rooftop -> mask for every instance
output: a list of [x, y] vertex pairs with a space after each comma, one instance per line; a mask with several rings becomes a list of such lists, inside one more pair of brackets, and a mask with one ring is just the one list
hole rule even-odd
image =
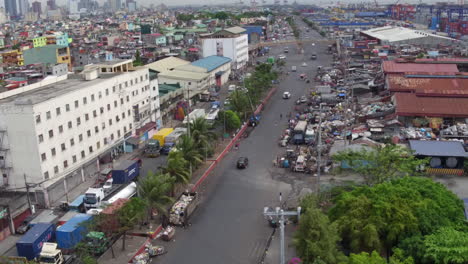
[[430, 156], [453, 157], [468, 157], [468, 153], [466, 153], [462, 143], [458, 141], [432, 141], [414, 140], [410, 140], [409, 143], [411, 150], [415, 151], [414, 155]]
[[396, 108], [396, 114], [399, 116], [412, 116], [435, 117], [468, 117], [468, 98], [439, 97], [435, 97], [419, 96], [414, 93], [396, 93], [394, 97]]
[[163, 77], [177, 79], [186, 80], [190, 80], [199, 81], [204, 79], [208, 77], [208, 73], [203, 73], [187, 71], [177, 70], [169, 70], [171, 71], [166, 71], [159, 73], [159, 77]]
[[384, 27], [375, 28], [364, 31], [362, 33], [371, 37], [378, 39], [382, 41], [391, 42], [396, 42], [400, 41], [417, 39], [430, 37], [443, 39], [457, 41], [451, 38], [445, 37], [422, 31], [415, 30], [403, 27], [384, 26]]
[[388, 83], [388, 87], [391, 92], [415, 92], [419, 96], [428, 96], [451, 97], [468, 97], [468, 78], [459, 78], [455, 77], [449, 78], [442, 78], [445, 76], [437, 76], [433, 75], [430, 77], [418, 77], [416, 78], [399, 75], [391, 75], [387, 77]]
[[191, 62], [175, 57], [169, 57], [146, 65], [145, 66], [152, 70], [159, 72], [169, 71], [169, 70], [173, 69], [178, 66], [188, 64]]
[[212, 55], [214, 56], [209, 56], [205, 58], [195, 61], [191, 63], [192, 65], [200, 67], [205, 68], [210, 72], [227, 63], [231, 62], [231, 59], [226, 57], [220, 56], [216, 56]]
[[440, 72], [449, 73], [455, 73], [459, 72], [456, 64], [431, 64], [409, 63], [398, 63], [394, 61], [384, 61], [382, 66], [384, 73], [394, 73], [417, 72], [423, 72], [436, 73]]

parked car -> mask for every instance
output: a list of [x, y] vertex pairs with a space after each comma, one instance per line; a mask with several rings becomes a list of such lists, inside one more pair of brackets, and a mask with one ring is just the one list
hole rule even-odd
[[311, 60], [316, 60], [317, 59], [317, 55], [316, 54], [312, 54], [311, 56]]
[[30, 224], [32, 220], [33, 220], [35, 216], [31, 215], [26, 217], [18, 228], [17, 227], [16, 233], [19, 234], [25, 234], [30, 228]]
[[161, 148], [160, 153], [163, 155], [169, 155], [170, 151], [171, 151], [175, 144], [173, 143], [167, 143]]
[[302, 62], [302, 67], [307, 67], [307, 63], [305, 61], [303, 64]]
[[291, 96], [290, 92], [284, 92], [283, 95], [283, 99], [289, 99]]
[[278, 56], [278, 59], [284, 59], [282, 60], [286, 59], [286, 56], [284, 54], [282, 54]]
[[237, 168], [240, 169], [245, 169], [248, 165], [248, 158], [246, 157], [240, 157], [237, 162]]

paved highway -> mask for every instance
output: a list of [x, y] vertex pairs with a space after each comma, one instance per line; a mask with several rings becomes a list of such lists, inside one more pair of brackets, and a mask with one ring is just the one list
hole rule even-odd
[[[325, 55], [326, 44], [319, 42], [314, 46], [304, 44], [305, 54], [298, 54], [296, 48], [289, 44], [290, 51], [287, 55], [287, 69], [294, 65], [298, 68], [297, 73], [289, 74], [280, 84], [278, 90], [267, 105], [263, 113], [261, 122], [248, 138], [242, 141], [238, 150], [233, 151], [227, 155], [210, 176], [204, 200], [192, 217], [191, 221], [192, 225], [186, 230], [178, 228], [175, 237], [175, 242], [165, 243], [159, 240], [158, 243], [167, 246], [168, 253], [158, 258], [156, 262], [165, 264], [204, 263], [230, 263], [234, 264], [259, 263], [264, 251], [272, 230], [262, 215], [263, 206], [278, 206], [278, 193], [283, 192], [283, 197], [287, 197], [290, 192], [296, 192], [298, 188], [292, 186], [298, 182], [304, 182], [303, 188], [312, 189], [311, 181], [300, 179], [311, 176], [300, 174], [293, 175], [299, 179], [292, 181], [278, 175], [290, 174], [272, 166], [273, 159], [283, 151], [277, 143], [280, 134], [285, 127], [287, 114], [292, 111], [296, 99], [305, 94], [311, 85], [298, 80], [298, 75], [303, 72], [313, 76], [317, 66], [329, 64], [329, 57]], [[236, 161], [241, 155], [249, 158], [250, 163], [248, 168], [244, 170], [238, 170], [235, 166]], [[283, 53], [283, 47], [272, 47], [271, 53], [266, 56], [277, 56]], [[269, 256], [266, 263], [277, 262], [277, 250], [272, 249], [273, 255]], [[289, 91], [293, 96], [288, 100], [281, 99], [283, 91]], [[318, 60], [311, 62], [310, 57], [313, 51], [319, 54]], [[319, 34], [311, 31], [306, 37], [320, 39]], [[306, 25], [301, 21], [297, 21], [301, 29]], [[305, 60], [307, 67], [300, 66]], [[280, 114], [284, 116], [280, 121]], [[287, 258], [294, 257], [288, 254]], [[273, 246], [278, 247], [274, 241]]]

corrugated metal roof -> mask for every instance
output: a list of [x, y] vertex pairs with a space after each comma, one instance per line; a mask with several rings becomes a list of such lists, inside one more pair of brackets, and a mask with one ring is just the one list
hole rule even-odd
[[210, 72], [218, 68], [227, 63], [231, 62], [231, 59], [226, 57], [220, 56], [216, 56], [212, 55], [214, 56], [209, 56], [199, 60], [192, 62], [191, 64], [195, 66], [201, 67], [207, 69], [209, 73]]
[[417, 116], [440, 117], [468, 117], [468, 98], [435, 97], [418, 96], [414, 93], [395, 93], [394, 98], [396, 109], [396, 114], [399, 116]]
[[224, 30], [229, 32], [233, 34], [238, 34], [246, 32], [246, 29], [242, 28], [243, 27], [233, 26], [235, 27], [225, 28]]
[[208, 74], [206, 73], [202, 73], [186, 71], [177, 70], [174, 70], [170, 71], [165, 71], [160, 73], [158, 77], [165, 77], [171, 79], [190, 80], [198, 81], [207, 78]]
[[457, 41], [454, 39], [450, 38], [433, 34], [427, 32], [401, 27], [386, 26], [384, 27], [374, 28], [362, 32], [362, 33], [374, 38], [381, 40], [381, 41], [394, 42], [430, 37]]
[[387, 77], [388, 83], [388, 87], [390, 91], [395, 92], [415, 92], [419, 96], [429, 96], [452, 97], [468, 97], [468, 79], [456, 78], [408, 78], [401, 75], [390, 75]]
[[468, 157], [468, 153], [465, 151], [462, 143], [457, 141], [432, 141], [414, 140], [410, 140], [409, 143], [411, 150], [415, 151], [415, 155], [431, 156], [450, 157]]
[[145, 66], [152, 70], [159, 72], [167, 71], [181, 65], [189, 64], [191, 62], [175, 57], [169, 57], [146, 65]]
[[438, 72], [453, 73], [459, 72], [456, 64], [429, 64], [407, 63], [397, 63], [393, 61], [384, 61], [382, 66], [384, 73], [394, 73], [417, 72], [425, 72], [434, 73]]

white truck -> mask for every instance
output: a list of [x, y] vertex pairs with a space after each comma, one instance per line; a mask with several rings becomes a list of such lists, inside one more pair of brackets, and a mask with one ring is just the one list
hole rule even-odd
[[185, 117], [183, 121], [183, 124], [187, 124], [189, 121], [190, 119], [190, 123], [194, 122], [195, 119], [200, 118], [205, 118], [206, 112], [205, 114], [205, 109], [195, 109]]
[[86, 210], [87, 210], [100, 207], [101, 203], [104, 199], [106, 195], [104, 189], [105, 188], [90, 188], [86, 191], [84, 199], [84, 203]]
[[307, 144], [311, 143], [315, 141], [315, 132], [314, 128], [310, 125], [308, 125], [305, 132], [304, 140], [306, 144]]
[[70, 263], [73, 261], [73, 257], [67, 255], [63, 255], [61, 250], [56, 248], [58, 247], [56, 243], [45, 242], [42, 247], [41, 251], [39, 255], [39, 264], [65, 264]]
[[205, 118], [206, 122], [210, 125], [212, 125], [216, 122], [217, 116], [218, 118], [219, 109], [211, 109], [209, 113], [207, 114]]
[[175, 128], [173, 132], [172, 132], [168, 135], [165, 138], [165, 144], [170, 143], [174, 143], [175, 145], [178, 141], [178, 140], [182, 135], [187, 133], [187, 128], [183, 127], [179, 127]]

